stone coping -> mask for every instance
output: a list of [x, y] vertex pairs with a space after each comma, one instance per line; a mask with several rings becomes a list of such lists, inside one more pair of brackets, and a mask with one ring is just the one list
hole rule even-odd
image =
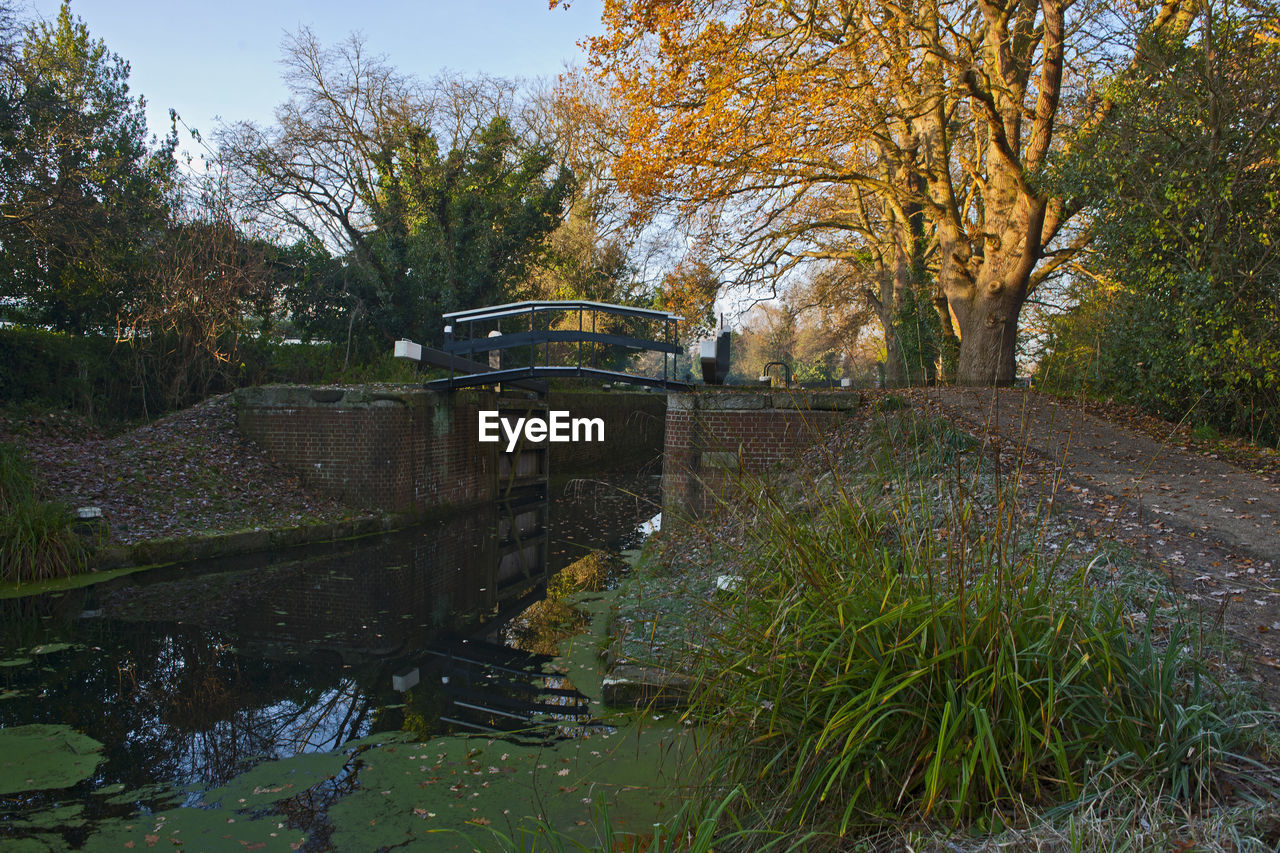
[[415, 385], [351, 385], [347, 386], [305, 385], [263, 385], [235, 390], [233, 398], [236, 405], [258, 408], [304, 408], [337, 406], [346, 407], [366, 407], [411, 406], [417, 401], [436, 401], [448, 397]]
[[144, 541], [125, 546], [108, 546], [97, 554], [94, 563], [96, 569], [111, 569], [131, 566], [181, 562], [219, 557], [236, 556], [271, 550], [371, 535], [393, 531], [418, 519], [414, 514], [382, 514], [361, 516], [336, 521], [281, 528], [268, 528], [199, 535], [170, 539]]
[[743, 411], [768, 409], [783, 410], [850, 411], [860, 408], [866, 401], [859, 391], [830, 391], [762, 389], [757, 391], [745, 389], [717, 389], [670, 393], [667, 399], [669, 410], [730, 411]]
[[[300, 408], [333, 406], [356, 407], [403, 405], [410, 406], [419, 401], [430, 403], [443, 400], [479, 401], [481, 393], [492, 396], [492, 392], [475, 389], [462, 389], [451, 392], [432, 391], [416, 384], [287, 385], [278, 384], [246, 387], [232, 393], [236, 405], [263, 408]], [[643, 393], [638, 389], [604, 391], [593, 389], [551, 389], [549, 400], [571, 400], [575, 397], [608, 399], [631, 394], [654, 396], [652, 392]], [[537, 393], [504, 387], [502, 393], [504, 400], [520, 397], [531, 400], [538, 399]]]

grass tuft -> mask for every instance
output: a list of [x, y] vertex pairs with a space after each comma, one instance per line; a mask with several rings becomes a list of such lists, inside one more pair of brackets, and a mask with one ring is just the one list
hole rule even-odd
[[743, 581], [727, 600], [713, 641], [704, 648], [702, 691], [692, 712], [719, 740], [719, 782], [758, 806], [742, 819], [763, 827], [800, 826], [838, 838], [919, 820], [990, 832], [1025, 824], [1031, 815], [1062, 803], [1077, 803], [1117, 786], [1138, 786], [1176, 802], [1204, 807], [1216, 801], [1224, 771], [1253, 768], [1246, 752], [1262, 720], [1219, 688], [1181, 627], [1160, 638], [1130, 620], [1120, 596], [1091, 582], [1088, 561], [1045, 555], [1046, 516], [1026, 514], [1016, 497], [1017, 477], [980, 462], [972, 441], [943, 424], [904, 414], [882, 413], [861, 447], [868, 465], [854, 477], [834, 466], [830, 474], [788, 490], [743, 488], [752, 518], [741, 553]]
[[0, 512], [8, 512], [13, 505], [30, 499], [35, 490], [35, 484], [25, 459], [17, 446], [9, 443], [0, 443]]
[[73, 528], [73, 519], [67, 507], [59, 502], [41, 500], [37, 492], [34, 479], [20, 450], [11, 444], [0, 444], [0, 581], [22, 583], [68, 576], [88, 569], [89, 547]]

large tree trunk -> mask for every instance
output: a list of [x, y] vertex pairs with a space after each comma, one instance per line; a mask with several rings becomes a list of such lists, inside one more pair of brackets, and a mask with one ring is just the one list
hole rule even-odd
[[884, 385], [888, 388], [905, 387], [909, 384], [907, 366], [903, 357], [902, 349], [893, 330], [892, 324], [885, 327], [886, 350], [885, 373]]
[[1007, 290], [984, 299], [975, 298], [959, 318], [961, 323], [956, 382], [961, 386], [1011, 385], [1016, 375], [1016, 354], [1017, 320], [1024, 297], [1020, 292]]

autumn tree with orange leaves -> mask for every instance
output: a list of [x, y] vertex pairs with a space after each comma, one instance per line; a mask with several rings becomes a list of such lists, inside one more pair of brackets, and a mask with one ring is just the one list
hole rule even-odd
[[1088, 229], [1073, 226], [1074, 206], [1041, 179], [1072, 128], [1105, 120], [1107, 106], [1094, 87], [1144, 37], [1176, 36], [1186, 29], [1194, 0], [1168, 0], [1162, 5], [1105, 6], [1092, 0], [936, 0], [899, 4], [874, 0], [604, 0], [604, 34], [591, 39], [592, 65], [608, 81], [627, 118], [616, 175], [641, 210], [670, 209], [723, 248], [722, 263], [746, 281], [784, 282], [795, 267], [816, 258], [844, 262], [867, 283], [864, 293], [885, 328], [891, 382], [912, 376], [900, 355], [895, 323], [905, 303], [935, 306], [943, 335], [960, 338], [955, 380], [964, 385], [1004, 384], [1014, 379], [1018, 317], [1028, 295], [1071, 260], [1089, 239]]

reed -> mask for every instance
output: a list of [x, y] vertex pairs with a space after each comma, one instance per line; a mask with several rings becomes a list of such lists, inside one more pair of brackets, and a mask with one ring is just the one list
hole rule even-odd
[[0, 512], [7, 512], [10, 505], [28, 500], [34, 493], [34, 482], [25, 459], [17, 446], [7, 443], [0, 443]]

